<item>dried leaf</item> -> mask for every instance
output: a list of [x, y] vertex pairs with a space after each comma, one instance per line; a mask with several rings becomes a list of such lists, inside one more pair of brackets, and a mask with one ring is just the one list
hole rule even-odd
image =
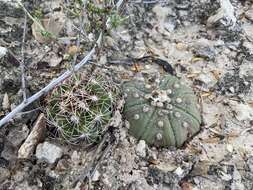
[[[65, 22], [65, 18], [63, 13], [55, 13], [55, 14], [51, 16], [52, 17], [46, 19], [42, 19], [41, 22], [39, 20], [37, 24], [35, 21], [32, 25], [32, 33], [35, 38], [38, 42], [43, 43], [49, 42], [52, 40], [52, 36], [53, 38], [58, 37], [58, 36], [61, 31], [63, 27]], [[45, 31], [43, 31], [40, 25], [38, 24], [40, 24], [44, 27]]]

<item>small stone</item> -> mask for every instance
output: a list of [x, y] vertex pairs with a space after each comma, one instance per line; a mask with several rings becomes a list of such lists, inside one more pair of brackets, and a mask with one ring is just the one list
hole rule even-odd
[[38, 143], [42, 141], [45, 137], [46, 127], [46, 121], [43, 113], [41, 113], [38, 117], [32, 129], [32, 130], [26, 139], [24, 143], [23, 143], [18, 151], [18, 158], [26, 158], [26, 159], [30, 157], [33, 153]]
[[62, 149], [55, 145], [48, 142], [45, 142], [38, 145], [36, 151], [36, 155], [37, 159], [44, 160], [49, 163], [51, 164], [55, 163], [57, 159], [58, 159], [62, 156], [63, 152]]
[[141, 117], [137, 114], [135, 114], [134, 117], [135, 120], [137, 120]]
[[178, 103], [182, 103], [182, 99], [180, 98], [176, 98], [176, 102]]
[[179, 112], [175, 112], [175, 116], [178, 118], [182, 116], [181, 115]]
[[158, 140], [162, 140], [162, 134], [160, 133], [159, 132], [156, 136], [157, 141]]
[[175, 87], [176, 89], [180, 87], [181, 86], [177, 83], [175, 83], [174, 85], [174, 89]]
[[8, 50], [7, 49], [7, 48], [0, 46], [0, 59], [6, 55]]
[[171, 89], [167, 89], [167, 91], [166, 91], [168, 95], [172, 94], [172, 90]]
[[151, 87], [151, 85], [147, 84], [146, 83], [145, 88], [150, 89]]
[[92, 178], [92, 181], [98, 181], [101, 174], [97, 171], [99, 170], [95, 170], [95, 172]]
[[123, 96], [125, 97], [123, 98], [125, 98], [129, 97], [128, 96], [127, 92], [126, 94], [125, 92]]
[[163, 103], [161, 102], [157, 102], [156, 106], [157, 104], [157, 108], [158, 107], [162, 108], [163, 107]]
[[7, 93], [5, 93], [3, 98], [2, 105], [3, 110], [8, 110], [10, 107], [9, 97]]
[[184, 170], [180, 167], [178, 167], [174, 172], [177, 176], [182, 177], [184, 172]]
[[148, 106], [144, 106], [143, 108], [143, 112], [145, 112], [145, 113], [149, 111], [149, 107]]
[[232, 85], [229, 89], [229, 90], [231, 93], [235, 93], [235, 90], [233, 86]]
[[171, 104], [169, 104], [165, 107], [170, 110], [174, 108], [173, 107]]
[[164, 122], [162, 121], [158, 121], [158, 125], [159, 127], [163, 127], [164, 126]]
[[126, 89], [126, 92], [130, 92], [130, 89]]
[[232, 153], [234, 148], [233, 147], [231, 144], [227, 144], [226, 147], [227, 151], [230, 153]]
[[171, 102], [171, 98], [168, 97], [166, 101], [169, 103]]
[[183, 126], [184, 128], [188, 128], [189, 126], [190, 125], [186, 122], [183, 122]]
[[140, 140], [136, 147], [136, 154], [141, 157], [146, 157], [146, 144], [144, 140]]
[[139, 98], [139, 94], [138, 93], [134, 93], [133, 97], [134, 95], [134, 98]]

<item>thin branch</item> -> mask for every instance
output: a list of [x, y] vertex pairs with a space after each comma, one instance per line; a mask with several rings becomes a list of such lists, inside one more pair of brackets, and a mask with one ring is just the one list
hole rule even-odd
[[[3, 118], [0, 121], [0, 127], [7, 123], [16, 116], [16, 114], [22, 111], [22, 110], [33, 102], [49, 92], [50, 91], [56, 86], [58, 85], [67, 78], [71, 76], [72, 72], [72, 70], [67, 70], [67, 71], [57, 78], [53, 80], [45, 87], [30, 97], [25, 101], [24, 101]], [[101, 46], [102, 41], [103, 31], [101, 31], [96, 43], [89, 53], [81, 60], [81, 62], [74, 66], [73, 70], [74, 70], [75, 73], [77, 71], [91, 59], [92, 55], [96, 52], [96, 48]], [[116, 10], [120, 9], [121, 5], [123, 4], [124, 0], [119, 0], [116, 5]], [[107, 21], [108, 23], [110, 22], [110, 18], [109, 17]], [[106, 25], [109, 27], [112, 27], [108, 25]]]
[[25, 76], [25, 55], [24, 57], [25, 41], [26, 32], [27, 24], [27, 16], [25, 12], [25, 18], [24, 23], [23, 34], [22, 45], [21, 50], [22, 58], [20, 66], [21, 70], [21, 77], [22, 85], [23, 101], [25, 102], [27, 98], [26, 93], [26, 86], [25, 81], [26, 83]]
[[39, 26], [41, 31], [45, 31], [45, 29], [39, 21], [32, 16], [22, 3], [21, 0], [17, 0], [17, 2], [19, 5], [30, 19]]

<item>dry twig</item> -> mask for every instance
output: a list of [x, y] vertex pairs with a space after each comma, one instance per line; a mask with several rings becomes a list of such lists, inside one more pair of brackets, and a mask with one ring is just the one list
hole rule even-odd
[[23, 101], [25, 102], [27, 98], [26, 93], [26, 87], [25, 80], [26, 82], [25, 75], [25, 58], [24, 54], [25, 44], [25, 39], [27, 24], [27, 15], [25, 14], [24, 26], [23, 30], [23, 34], [22, 45], [21, 50], [22, 58], [20, 66], [21, 70], [21, 77], [22, 85]]

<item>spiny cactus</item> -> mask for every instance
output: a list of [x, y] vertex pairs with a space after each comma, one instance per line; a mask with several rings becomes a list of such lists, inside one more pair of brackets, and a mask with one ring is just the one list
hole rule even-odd
[[166, 75], [161, 78], [157, 85], [156, 83], [143, 80], [136, 80], [128, 81], [123, 84], [123, 90], [126, 101], [124, 108], [124, 115], [130, 126], [129, 132], [138, 139], [143, 139], [149, 144], [161, 147], [167, 147], [171, 146], [180, 147], [189, 138], [196, 134], [200, 129], [201, 117], [197, 107], [197, 100], [192, 90], [175, 77], [171, 75]]
[[112, 118], [114, 105], [118, 91], [117, 85], [107, 76], [99, 74], [93, 74], [89, 75], [81, 74], [76, 74], [67, 80], [60, 86], [55, 89], [47, 99], [47, 114], [50, 124], [56, 127], [57, 131], [60, 135], [62, 137], [69, 142], [73, 143], [77, 143], [85, 139], [87, 143], [93, 143], [100, 139], [101, 135]]

